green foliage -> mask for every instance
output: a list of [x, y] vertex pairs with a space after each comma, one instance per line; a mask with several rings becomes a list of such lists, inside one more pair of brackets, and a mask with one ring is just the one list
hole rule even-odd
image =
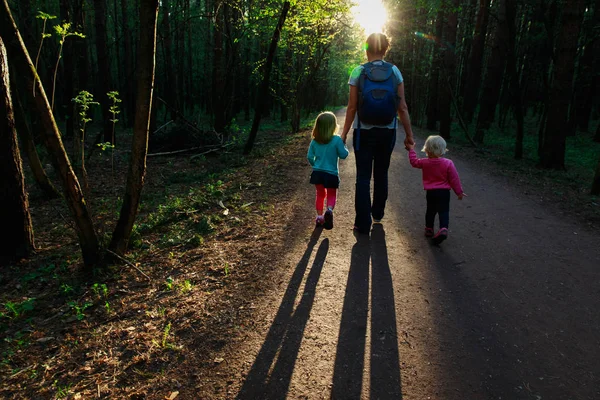
[[63, 399], [67, 398], [70, 394], [71, 392], [72, 384], [70, 383], [64, 386], [59, 384], [57, 379], [55, 380], [52, 385], [55, 389], [56, 390], [56, 394], [55, 395], [56, 399]]
[[104, 284], [94, 283], [91, 288], [96, 297], [106, 299], [108, 296], [108, 289], [106, 284]]
[[29, 298], [19, 302], [13, 302], [9, 301], [4, 304], [4, 312], [0, 311], [0, 318], [4, 318], [13, 319], [19, 318], [30, 312], [34, 310], [36, 298]]
[[120, 112], [118, 104], [122, 102], [122, 100], [118, 98], [119, 93], [116, 91], [111, 91], [107, 93], [108, 98], [111, 100], [111, 104], [109, 108], [109, 111], [113, 117], [109, 120], [114, 124], [119, 121], [116, 117]]
[[52, 35], [47, 33], [46, 32], [46, 27], [47, 21], [53, 19], [57, 18], [56, 16], [40, 11], [38, 11], [38, 13], [36, 17], [38, 19], [42, 19], [43, 21], [43, 26], [41, 35], [41, 39], [36, 58], [35, 63], [35, 68], [37, 72], [37, 68], [41, 51], [43, 45], [44, 39], [49, 37]]
[[[59, 42], [61, 46], [63, 45], [65, 40], [67, 37], [76, 36], [81, 38], [85, 38], [85, 35], [79, 32], [72, 31], [71, 28], [72, 24], [67, 22], [65, 22], [61, 25], [57, 25], [53, 27], [56, 33], [60, 38]], [[59, 59], [60, 57], [60, 52], [59, 54]]]
[[38, 11], [38, 13], [36, 16], [37, 19], [41, 19], [45, 21], [48, 20], [56, 19], [57, 17], [41, 11]]
[[72, 99], [77, 105], [79, 110], [78, 114], [80, 118], [80, 131], [85, 133], [85, 125], [93, 120], [88, 115], [91, 105], [99, 105], [99, 103], [93, 100], [93, 95], [87, 91], [84, 90], [79, 92], [79, 93], [76, 97]]
[[181, 293], [187, 293], [193, 290], [194, 286], [191, 282], [190, 280], [184, 280], [183, 282], [178, 285], [179, 289]]
[[79, 321], [83, 320], [85, 317], [84, 311], [88, 308], [92, 306], [94, 304], [91, 302], [85, 302], [80, 304], [79, 302], [75, 301], [70, 301], [66, 304], [68, 305], [75, 316]]
[[101, 142], [103, 143], [98, 143], [97, 145], [103, 152], [109, 149], [114, 149], [115, 147], [114, 145], [109, 142]]

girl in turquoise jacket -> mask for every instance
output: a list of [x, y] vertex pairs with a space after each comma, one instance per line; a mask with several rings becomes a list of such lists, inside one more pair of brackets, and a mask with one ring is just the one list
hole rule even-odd
[[[312, 133], [312, 140], [309, 147], [307, 157], [308, 161], [313, 169], [310, 179], [310, 183], [315, 185], [316, 189], [316, 209], [317, 213], [316, 224], [317, 227], [323, 226], [326, 229], [333, 229], [333, 211], [335, 204], [340, 181], [338, 167], [339, 159], [345, 159], [349, 153], [343, 141], [337, 134], [339, 128], [336, 116], [330, 112], [323, 112], [317, 118]], [[325, 198], [327, 210], [323, 213]]]

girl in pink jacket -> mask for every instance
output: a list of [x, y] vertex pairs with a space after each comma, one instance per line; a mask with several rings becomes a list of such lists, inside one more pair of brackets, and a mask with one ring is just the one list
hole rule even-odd
[[[422, 150], [427, 154], [427, 158], [418, 158], [413, 145], [407, 145], [407, 150], [409, 150], [409, 158], [411, 165], [415, 168], [422, 169], [422, 175], [423, 185], [426, 192], [427, 207], [425, 219], [425, 236], [431, 238], [434, 243], [438, 244], [445, 240], [448, 236], [449, 214], [450, 192], [451, 188], [455, 193], [460, 201], [467, 195], [463, 192], [458, 173], [452, 161], [443, 157], [443, 155], [446, 151], [446, 142], [441, 136], [433, 135], [428, 137]], [[434, 223], [436, 214], [439, 215], [439, 230], [434, 236]]]

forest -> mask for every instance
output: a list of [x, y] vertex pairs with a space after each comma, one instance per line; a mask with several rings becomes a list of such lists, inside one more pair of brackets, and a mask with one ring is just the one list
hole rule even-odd
[[[5, 231], [0, 247], [0, 286], [18, 283], [22, 289], [40, 277], [48, 281], [39, 291], [61, 291], [57, 303], [82, 321], [87, 302], [80, 300], [91, 295], [110, 309], [105, 284], [84, 287], [115, 271], [114, 265], [124, 265], [119, 279], [149, 279], [140, 260], [159, 251], [166, 257], [178, 248], [201, 248], [231, 210], [222, 201], [234, 189], [220, 176], [243, 167], [259, 168], [276, 148], [299, 138], [319, 111], [340, 109], [347, 104], [349, 71], [364, 61], [365, 31], [382, 28], [391, 39], [391, 49], [386, 59], [400, 68], [413, 126], [473, 148], [506, 151], [515, 165], [531, 162], [547, 175], [571, 170], [581, 181], [579, 197], [596, 205], [600, 185], [600, 0], [383, 0], [381, 10], [374, 1], [330, 0], [2, 0], [0, 7], [0, 106], [4, 116], [0, 131], [0, 215]], [[3, 351], [2, 374], [17, 375], [15, 342], [29, 312], [46, 312], [24, 291], [0, 299], [0, 332], [14, 333]], [[160, 163], [171, 175], [149, 185], [151, 163]], [[164, 186], [172, 181], [189, 192], [176, 198]], [[231, 197], [240, 213], [258, 201]], [[185, 225], [179, 232], [165, 232], [165, 225]], [[59, 269], [71, 280], [51, 279]], [[42, 386], [49, 392], [61, 390], [50, 382]], [[357, 19], [357, 3], [368, 19]], [[32, 217], [30, 206], [44, 205]], [[166, 348], [168, 330], [158, 347]], [[238, 187], [251, 188], [251, 178]]]
[[[126, 252], [138, 209], [148, 147], [169, 150], [244, 142], [243, 153], [250, 153], [262, 117], [273, 118], [289, 124], [289, 132], [299, 132], [302, 117], [330, 106], [343, 105], [347, 90], [346, 79], [349, 69], [361, 62], [363, 34], [351, 15], [352, 4], [346, 1], [322, 2], [289, 2], [165, 1], [147, 4], [115, 1], [5, 2], [2, 11], [2, 34], [9, 62], [3, 73], [7, 77], [10, 71], [36, 71], [9, 80], [15, 93], [6, 114], [14, 116], [23, 152], [29, 162], [36, 182], [50, 198], [64, 192], [79, 238], [85, 265], [94, 265], [100, 260], [102, 247], [86, 204], [85, 191], [89, 184], [84, 163], [96, 151], [119, 147], [117, 131], [131, 132], [132, 151], [124, 201], [108, 249], [120, 256]], [[559, 1], [457, 1], [387, 2], [388, 18], [386, 28], [394, 43], [388, 59], [399, 66], [404, 74], [413, 124], [437, 132], [446, 139], [463, 134], [473, 145], [484, 144], [497, 127], [513, 140], [514, 159], [521, 160], [526, 152], [535, 154], [541, 168], [566, 169], [567, 137], [582, 136], [593, 142], [600, 141], [598, 118], [598, 20], [597, 3], [582, 0], [565, 4]], [[11, 217], [15, 242], [5, 242], [8, 258], [32, 251], [34, 238], [24, 199], [23, 174], [14, 142], [5, 158], [12, 165], [4, 210]], [[44, 155], [53, 162], [63, 188], [58, 190], [46, 176]], [[596, 196], [600, 191], [597, 167], [590, 192]], [[74, 143], [68, 152], [61, 143], [63, 139]], [[240, 124], [252, 120], [251, 129], [240, 129]], [[141, 25], [142, 18], [153, 23], [154, 29]], [[44, 91], [47, 101], [35, 93]]]

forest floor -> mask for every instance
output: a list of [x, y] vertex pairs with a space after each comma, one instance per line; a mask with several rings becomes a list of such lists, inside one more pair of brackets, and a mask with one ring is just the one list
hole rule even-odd
[[[17, 399], [90, 398], [133, 399], [533, 399], [600, 399], [600, 235], [600, 218], [595, 203], [568, 186], [557, 191], [551, 180], [545, 181], [497, 165], [489, 153], [460, 147], [447, 154], [457, 166], [467, 196], [463, 201], [451, 200], [450, 236], [438, 247], [423, 238], [425, 200], [419, 171], [410, 167], [400, 134], [390, 169], [390, 192], [383, 224], [374, 225], [370, 235], [353, 236], [354, 155], [340, 163], [341, 183], [333, 230], [314, 229], [314, 188], [308, 184], [310, 169], [305, 159], [310, 133], [304, 132], [257, 151], [257, 157], [237, 163], [216, 156], [191, 162], [189, 155], [149, 158], [145, 197], [128, 264], [114, 266], [90, 279], [80, 273], [77, 244], [61, 200], [47, 202], [33, 196], [31, 204], [39, 252], [35, 258], [0, 271], [1, 330], [0, 397]], [[116, 213], [115, 186], [123, 183], [124, 172], [110, 176], [110, 160], [105, 157], [91, 168], [93, 199], [110, 213], [96, 215], [101, 233], [109, 230]], [[417, 130], [417, 148], [421, 147], [428, 132]]]

